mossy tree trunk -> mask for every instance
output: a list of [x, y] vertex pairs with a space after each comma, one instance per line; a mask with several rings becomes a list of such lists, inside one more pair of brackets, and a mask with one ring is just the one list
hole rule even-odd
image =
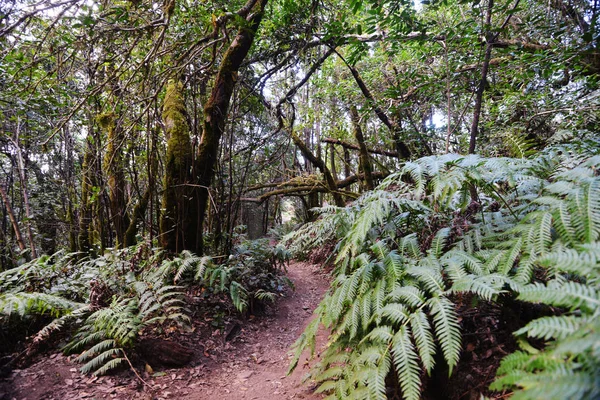
[[196, 241], [197, 231], [194, 224], [197, 219], [196, 200], [193, 195], [194, 189], [192, 183], [191, 169], [193, 160], [193, 153], [190, 136], [190, 129], [185, 114], [185, 105], [182, 90], [182, 83], [171, 81], [168, 85], [162, 115], [167, 137], [167, 149], [165, 163], [164, 189], [162, 201], [162, 212], [160, 218], [160, 241], [163, 248], [173, 252], [188, 250], [196, 251]]
[[122, 147], [125, 139], [122, 130], [118, 127], [116, 114], [110, 113], [98, 115], [97, 121], [100, 126], [107, 134], [107, 150], [104, 159], [104, 166], [106, 171], [109, 200], [109, 207], [111, 215], [110, 220], [114, 228], [115, 236], [115, 247], [122, 248], [125, 243], [125, 233], [129, 224], [129, 219], [127, 213], [127, 203], [125, 189], [126, 184], [125, 179], [124, 162], [122, 152]]
[[337, 185], [329, 169], [324, 161], [319, 157], [315, 156], [301, 139], [293, 132], [291, 136], [294, 143], [301, 152], [304, 157], [320, 170], [323, 175], [328, 188], [334, 199], [336, 206], [341, 207], [345, 207], [345, 202], [341, 194], [339, 193]]
[[142, 197], [135, 206], [132, 213], [129, 224], [125, 234], [125, 239], [124, 246], [126, 247], [134, 245], [137, 243], [136, 237], [138, 230], [138, 223], [144, 219], [146, 212], [150, 199], [152, 191], [150, 185], [144, 193]]
[[197, 228], [199, 233], [195, 247], [197, 253], [203, 254], [202, 230], [209, 197], [209, 187], [214, 174], [214, 167], [216, 162], [220, 140], [224, 130], [231, 98], [239, 70], [251, 47], [263, 16], [264, 10], [268, 0], [262, 0], [254, 1], [250, 0], [247, 4], [250, 8], [246, 18], [248, 23], [240, 28], [236, 36], [223, 56], [210, 97], [205, 105], [204, 114], [203, 128], [197, 155], [197, 161], [195, 167], [198, 185], [198, 211]]
[[92, 220], [92, 205], [93, 187], [95, 186], [94, 155], [94, 150], [93, 137], [89, 135], [86, 141], [86, 147], [83, 160], [82, 169], [81, 194], [81, 199], [79, 209], [79, 222], [78, 251], [85, 252], [89, 251], [91, 247], [90, 232], [90, 228]]

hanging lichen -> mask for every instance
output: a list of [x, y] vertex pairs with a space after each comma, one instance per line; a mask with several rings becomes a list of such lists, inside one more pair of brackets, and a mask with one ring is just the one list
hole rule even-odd
[[160, 223], [161, 243], [164, 248], [176, 252], [186, 249], [194, 249], [196, 239], [194, 197], [192, 193], [194, 188], [189, 185], [191, 181], [191, 169], [193, 158], [193, 153], [190, 138], [190, 131], [185, 114], [185, 105], [182, 92], [182, 83], [170, 81], [168, 85], [163, 107], [162, 117], [166, 130], [167, 146], [165, 166], [164, 189], [162, 203], [162, 211]]

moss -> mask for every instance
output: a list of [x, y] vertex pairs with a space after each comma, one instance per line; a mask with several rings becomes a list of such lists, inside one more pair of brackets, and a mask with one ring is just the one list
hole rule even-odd
[[125, 138], [122, 129], [119, 129], [116, 122], [118, 117], [113, 113], [104, 113], [97, 116], [96, 120], [99, 126], [106, 132], [107, 138], [107, 147], [104, 159], [104, 166], [108, 181], [109, 196], [112, 220], [116, 235], [116, 247], [123, 247], [125, 240], [125, 233], [129, 223], [126, 210], [127, 204], [124, 188], [126, 184], [125, 180], [124, 163], [121, 148]]
[[91, 221], [92, 195], [92, 191], [94, 175], [92, 170], [93, 146], [89, 137], [88, 136], [86, 149], [82, 166], [83, 173], [81, 185], [81, 200], [79, 214], [80, 219], [79, 228], [79, 234], [77, 239], [79, 252], [85, 253], [90, 250], [90, 245], [89, 228]]
[[116, 119], [116, 115], [114, 113], [110, 112], [109, 113], [105, 113], [99, 114], [96, 118], [96, 120], [98, 124], [103, 130], [107, 130], [114, 129]]
[[150, 198], [151, 192], [151, 186], [149, 186], [140, 200], [136, 205], [132, 213], [132, 217], [127, 230], [125, 234], [125, 247], [131, 246], [136, 244], [137, 226], [140, 221], [143, 221]]
[[194, 198], [193, 193], [194, 189], [186, 185], [192, 181], [191, 172], [193, 153], [190, 137], [190, 132], [185, 113], [185, 105], [182, 91], [183, 87], [180, 82], [169, 81], [163, 107], [162, 117], [166, 129], [167, 145], [165, 168], [164, 189], [162, 203], [163, 212], [160, 219], [161, 241], [164, 248], [177, 252], [186, 249], [194, 249], [196, 237], [196, 233], [194, 229], [195, 215]]
[[163, 107], [162, 117], [166, 128], [166, 132], [168, 141], [167, 146], [167, 158], [173, 158], [174, 168], [179, 168], [189, 165], [189, 160], [192, 156], [189, 129], [185, 115], [185, 105], [182, 93], [182, 83], [170, 82], [168, 86]]

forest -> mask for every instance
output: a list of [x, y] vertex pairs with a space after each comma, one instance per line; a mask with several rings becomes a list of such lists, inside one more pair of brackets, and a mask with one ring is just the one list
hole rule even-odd
[[594, 0], [5, 0], [0, 1], [0, 399], [140, 398], [233, 399], [600, 399], [600, 3]]

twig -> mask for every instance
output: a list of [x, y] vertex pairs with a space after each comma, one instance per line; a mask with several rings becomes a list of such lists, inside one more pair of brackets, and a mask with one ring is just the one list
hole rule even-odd
[[133, 366], [123, 349], [121, 349], [121, 351], [124, 357], [128, 363], [131, 369], [139, 380], [145, 385], [152, 391], [153, 391], [153, 387], [149, 384], [141, 377], [137, 371]]

